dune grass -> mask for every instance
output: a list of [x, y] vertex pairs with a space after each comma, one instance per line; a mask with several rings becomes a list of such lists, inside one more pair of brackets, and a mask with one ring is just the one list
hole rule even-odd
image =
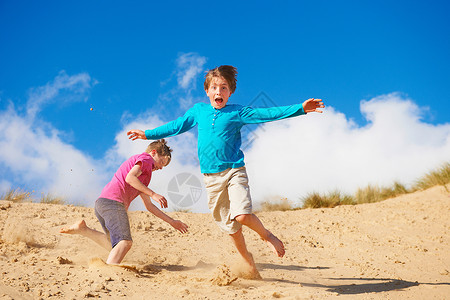
[[16, 203], [31, 202], [32, 202], [32, 198], [31, 197], [32, 193], [30, 192], [25, 191], [19, 188], [15, 188], [17, 189], [11, 189], [6, 192], [3, 194], [1, 194], [0, 199], [3, 200], [11, 201]]
[[55, 196], [49, 193], [45, 194], [47, 195], [43, 194], [40, 200], [40, 203], [49, 204], [57, 204], [62, 205], [66, 204], [66, 202], [64, 198], [59, 196]]
[[418, 190], [424, 190], [437, 185], [441, 185], [445, 188], [448, 193], [449, 191], [446, 186], [446, 185], [450, 183], [450, 163], [448, 162], [438, 169], [434, 171], [432, 171], [424, 175], [423, 177], [416, 181], [412, 189], [415, 191]]
[[[439, 185], [443, 186], [450, 193], [446, 185], [450, 184], [450, 162], [447, 162], [437, 169], [426, 174], [416, 181], [412, 187], [408, 189], [399, 182], [394, 182], [391, 187], [381, 187], [369, 185], [367, 187], [358, 189], [354, 195], [346, 195], [337, 190], [326, 194], [322, 194], [315, 192], [309, 194], [301, 199], [303, 203], [301, 207], [296, 207], [286, 198], [280, 197], [276, 199], [272, 198], [261, 203], [261, 211], [284, 211], [301, 209], [306, 208], [318, 208], [327, 207], [331, 208], [341, 205], [352, 205], [378, 202], [404, 194], [427, 189]], [[25, 191], [19, 188], [11, 189], [3, 194], [0, 194], [0, 200], [6, 200], [18, 203], [29, 202], [33, 202], [32, 192]], [[67, 204], [66, 200], [62, 197], [53, 195], [49, 193], [41, 196], [40, 203], [53, 204]], [[181, 209], [179, 208], [174, 211], [181, 212], [191, 212], [190, 209]]]
[[190, 213], [192, 212], [191, 209], [187, 208], [185, 208], [175, 207], [174, 210], [174, 212], [186, 213]]
[[[19, 188], [11, 189], [0, 195], [0, 200], [4, 200], [11, 201], [17, 203], [35, 202], [32, 196], [33, 192], [25, 191]], [[47, 194], [42, 194], [42, 196], [38, 203], [51, 204], [58, 204], [62, 205], [67, 204], [63, 197], [53, 195], [49, 193]]]
[[294, 210], [295, 208], [293, 207], [291, 202], [286, 198], [281, 198], [281, 199], [273, 201], [266, 201], [262, 203], [261, 202], [261, 207], [260, 211], [283, 211]]
[[314, 208], [327, 207], [331, 208], [340, 205], [350, 205], [355, 204], [354, 198], [352, 196], [344, 194], [336, 190], [327, 194], [322, 195], [322, 194], [316, 192], [308, 194], [307, 196], [303, 198], [303, 204], [302, 208]]
[[382, 187], [370, 185], [364, 188], [359, 188], [354, 195], [348, 195], [344, 194], [339, 191], [334, 191], [327, 194], [323, 194], [315, 192], [311, 193], [300, 199], [303, 204], [301, 207], [293, 207], [291, 203], [285, 197], [278, 201], [266, 201], [261, 204], [263, 211], [269, 211], [280, 210], [282, 211], [309, 208], [330, 208], [342, 205], [353, 205], [367, 203], [373, 203], [378, 202], [401, 195], [411, 193], [420, 190], [424, 190], [439, 185], [443, 186], [449, 193], [447, 186], [450, 182], [450, 163], [445, 163], [443, 166], [434, 171], [426, 174], [418, 180], [415, 183], [410, 189], [398, 182], [394, 182], [391, 187]]
[[406, 194], [410, 192], [405, 186], [397, 182], [395, 182], [392, 187], [381, 187], [369, 185], [365, 188], [361, 188], [356, 191], [354, 198], [355, 204], [370, 203], [378, 202], [404, 194]]

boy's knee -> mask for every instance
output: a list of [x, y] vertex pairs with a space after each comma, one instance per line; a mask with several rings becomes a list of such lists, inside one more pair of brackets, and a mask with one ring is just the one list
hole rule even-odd
[[249, 222], [252, 217], [252, 214], [242, 214], [237, 216], [236, 215], [235, 220], [238, 222], [244, 225], [245, 225]]

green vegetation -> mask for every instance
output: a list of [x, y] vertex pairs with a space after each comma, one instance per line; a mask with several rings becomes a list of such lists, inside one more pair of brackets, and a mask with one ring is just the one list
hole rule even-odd
[[293, 210], [292, 204], [290, 202], [287, 198], [281, 198], [280, 200], [276, 201], [266, 201], [261, 204], [261, 211], [282, 211]]
[[447, 162], [440, 168], [439, 169], [426, 174], [422, 178], [417, 181], [413, 187], [413, 190], [424, 190], [437, 185], [441, 185], [445, 187], [448, 193], [449, 192], [446, 186], [446, 185], [450, 183], [450, 163], [448, 162]]
[[303, 207], [293, 207], [287, 199], [283, 198], [279, 201], [266, 201], [261, 204], [263, 211], [273, 211], [278, 210], [282, 211], [299, 209], [304, 208], [321, 208], [325, 207], [330, 208], [342, 205], [353, 205], [365, 203], [372, 203], [381, 201], [401, 195], [414, 192], [420, 190], [424, 190], [439, 185], [443, 186], [447, 192], [450, 192], [446, 186], [450, 181], [450, 163], [445, 163], [442, 167], [425, 175], [421, 178], [409, 189], [396, 181], [391, 187], [381, 187], [369, 185], [364, 188], [359, 188], [353, 196], [343, 194], [338, 191], [334, 191], [327, 194], [322, 194], [315, 192], [309, 194], [301, 199], [303, 204]]
[[352, 196], [342, 194], [338, 191], [334, 191], [324, 195], [317, 193], [312, 193], [303, 198], [303, 204], [302, 208], [314, 208], [327, 207], [331, 208], [340, 205], [350, 205], [355, 204]]
[[55, 196], [54, 196], [49, 193], [46, 195], [42, 194], [42, 199], [41, 197], [40, 203], [49, 204], [57, 204], [61, 205], [66, 204], [66, 202], [63, 197]]
[[[4, 200], [11, 201], [17, 203], [34, 202], [33, 200], [32, 193], [35, 191], [31, 192], [25, 191], [19, 188], [15, 188], [17, 189], [11, 189], [3, 194], [0, 195], [0, 200]], [[66, 204], [66, 202], [63, 197], [54, 196], [49, 193], [46, 195], [42, 194], [42, 196], [40, 200], [40, 203], [49, 204]]]
[[16, 203], [31, 202], [32, 202], [31, 195], [32, 193], [24, 191], [19, 188], [15, 188], [17, 189], [11, 189], [0, 196], [0, 199], [5, 200], [11, 201]]
[[370, 203], [378, 202], [404, 194], [409, 193], [405, 186], [397, 182], [395, 182], [392, 187], [387, 187], [381, 188], [377, 186], [372, 186], [368, 185], [366, 188], [357, 190], [354, 199], [355, 204]]
[[191, 210], [188, 208], [182, 208], [176, 207], [175, 209], [174, 207], [174, 212], [187, 213], [191, 213]]
[[[367, 187], [358, 189], [354, 196], [342, 194], [340, 191], [334, 191], [327, 194], [321, 194], [316, 192], [312, 193], [301, 199], [303, 204], [303, 207], [296, 207], [286, 198], [280, 198], [280, 200], [275, 200], [271, 199], [261, 203], [261, 211], [283, 211], [307, 208], [335, 207], [341, 205], [353, 205], [365, 203], [372, 203], [381, 201], [401, 195], [430, 188], [440, 184], [450, 193], [446, 185], [450, 184], [450, 163], [448, 162], [436, 170], [426, 174], [422, 177], [409, 189], [396, 181], [391, 187], [381, 187], [368, 185]], [[23, 191], [20, 187], [15, 189], [11, 189], [3, 194], [0, 194], [0, 200], [6, 200], [18, 203], [29, 202], [33, 202], [32, 196], [32, 192]], [[67, 204], [63, 197], [55, 196], [49, 194], [41, 196], [40, 203], [55, 204]], [[190, 212], [190, 210], [178, 208], [175, 212]]]

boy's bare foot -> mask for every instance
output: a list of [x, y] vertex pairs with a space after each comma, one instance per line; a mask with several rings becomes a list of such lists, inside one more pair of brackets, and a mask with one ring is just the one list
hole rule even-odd
[[60, 229], [60, 233], [73, 234], [77, 234], [81, 232], [87, 228], [87, 226], [84, 220], [82, 220], [78, 222], [69, 227], [65, 227]]
[[249, 251], [248, 254], [249, 256], [246, 260], [244, 257], [233, 265], [232, 268], [234, 274], [238, 277], [246, 279], [262, 279], [262, 278], [259, 272], [256, 267], [256, 265], [254, 261], [253, 256]]
[[246, 270], [241, 270], [235, 275], [238, 277], [245, 279], [257, 280], [262, 279], [262, 278], [259, 272], [255, 267], [254, 269]]
[[283, 257], [285, 253], [285, 249], [283, 244], [276, 236], [271, 233], [270, 233], [266, 241], [270, 248], [271, 247], [275, 254], [279, 257]]

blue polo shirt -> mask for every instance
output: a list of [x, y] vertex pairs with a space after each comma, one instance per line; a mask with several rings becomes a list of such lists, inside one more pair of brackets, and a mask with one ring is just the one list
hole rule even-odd
[[236, 168], [244, 166], [244, 155], [240, 148], [241, 146], [241, 135], [240, 131], [243, 126], [247, 124], [254, 124], [268, 122], [297, 116], [305, 114], [302, 104], [267, 108], [253, 108], [245, 106], [231, 104], [226, 106], [221, 109], [216, 109], [208, 103], [197, 103], [182, 116], [166, 124], [151, 130], [146, 130], [145, 135], [147, 139], [154, 140], [177, 135], [185, 132], [198, 125], [198, 155], [202, 173], [217, 173], [225, 170], [229, 168]]

